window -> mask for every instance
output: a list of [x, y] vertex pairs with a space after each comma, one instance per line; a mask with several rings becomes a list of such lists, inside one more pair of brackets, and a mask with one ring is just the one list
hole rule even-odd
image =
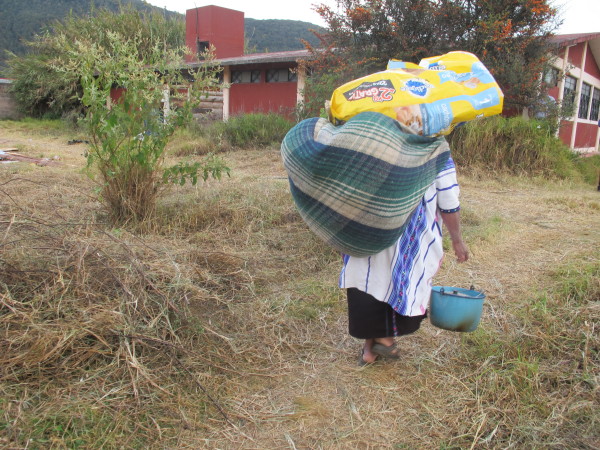
[[543, 81], [547, 86], [548, 87], [554, 87], [558, 85], [558, 81], [559, 73], [558, 69], [554, 68], [547, 68], [544, 73]]
[[571, 76], [566, 76], [564, 80], [563, 103], [564, 106], [567, 111], [571, 110], [573, 108], [575, 99], [577, 79]]
[[266, 82], [270, 83], [279, 82], [289, 82], [296, 81], [297, 75], [295, 71], [294, 72], [289, 69], [285, 68], [286, 69], [271, 69], [267, 71], [266, 78]]
[[590, 115], [589, 119], [593, 121], [597, 121], [599, 119], [600, 99], [600, 89], [596, 88], [594, 88], [594, 90], [591, 103]]
[[591, 96], [591, 92], [592, 86], [586, 83], [582, 83], [580, 99], [578, 117], [582, 119], [587, 119]]
[[261, 70], [246, 70], [244, 71], [232, 71], [231, 78], [231, 82], [235, 84], [238, 83], [260, 83]]
[[204, 59], [205, 54], [210, 48], [210, 42], [208, 41], [200, 41], [198, 38], [196, 41], [197, 50], [197, 54], [199, 58], [200, 59]]

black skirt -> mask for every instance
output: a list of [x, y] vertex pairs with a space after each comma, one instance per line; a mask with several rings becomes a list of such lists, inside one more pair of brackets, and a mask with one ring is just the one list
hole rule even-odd
[[387, 303], [379, 301], [372, 296], [355, 288], [348, 288], [347, 292], [349, 327], [349, 334], [355, 338], [364, 339], [391, 337], [405, 335], [413, 333], [419, 329], [422, 320], [427, 317], [427, 314], [416, 316], [404, 316], [399, 314]]

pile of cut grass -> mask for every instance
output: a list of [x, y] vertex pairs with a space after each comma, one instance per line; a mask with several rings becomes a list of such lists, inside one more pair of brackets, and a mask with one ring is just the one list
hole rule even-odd
[[[0, 219], [0, 401], [0, 444], [12, 447], [59, 447], [63, 448], [146, 447], [156, 442], [175, 442], [178, 428], [186, 426], [186, 420], [197, 426], [209, 415], [229, 420], [198, 375], [211, 369], [211, 357], [197, 350], [215, 345], [191, 310], [216, 310], [223, 296], [235, 296], [239, 291], [247, 293], [252, 282], [241, 259], [217, 251], [198, 254], [173, 240], [137, 235], [107, 226], [95, 212], [96, 203], [78, 186], [80, 175], [61, 175], [57, 170], [36, 182], [18, 176], [1, 182]], [[186, 415], [176, 413], [185, 408]]]
[[[289, 371], [286, 354], [265, 352], [264, 343], [286, 342], [293, 332], [288, 323], [291, 316], [308, 322], [323, 317], [324, 311], [334, 311], [339, 291], [328, 284], [298, 281], [298, 298], [280, 298], [281, 303], [261, 302], [260, 298], [283, 288], [278, 281], [300, 273], [299, 280], [338, 260], [334, 253], [323, 248], [303, 226], [290, 201], [286, 180], [252, 176], [224, 183], [208, 182], [202, 186], [177, 188], [161, 205], [153, 222], [138, 230], [112, 229], [104, 219], [91, 193], [92, 182], [81, 182], [81, 174], [58, 168], [11, 174], [0, 182], [0, 366], [0, 444], [19, 447], [33, 446], [135, 448], [155, 445], [177, 446], [181, 430], [189, 429], [200, 435], [211, 433], [213, 427], [236, 426], [239, 421], [219, 398], [231, 396], [232, 383], [246, 383], [247, 379], [267, 380]], [[257, 333], [256, 321], [268, 321]], [[274, 164], [279, 164], [279, 155], [273, 151]], [[290, 269], [288, 257], [298, 262]], [[222, 329], [229, 330], [235, 338], [224, 335]], [[296, 335], [306, 340], [306, 329]], [[298, 303], [299, 297], [315, 299]]]

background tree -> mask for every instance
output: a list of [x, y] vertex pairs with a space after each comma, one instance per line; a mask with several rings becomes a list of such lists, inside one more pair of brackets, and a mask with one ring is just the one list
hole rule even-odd
[[[329, 31], [324, 37], [326, 48], [335, 48], [343, 61], [364, 74], [384, 69], [388, 60], [394, 58], [418, 63], [423, 57], [439, 55], [452, 50], [464, 50], [476, 54], [495, 76], [505, 95], [505, 104], [509, 107], [522, 107], [533, 103], [539, 90], [541, 74], [549, 54], [549, 37], [558, 24], [555, 18], [557, 11], [544, 0], [338, 0], [336, 9], [325, 5], [316, 8], [327, 24]], [[325, 57], [325, 53], [318, 53], [317, 62]], [[342, 77], [339, 82], [348, 81]], [[334, 69], [327, 67], [326, 72]]]
[[62, 22], [57, 21], [45, 32], [26, 43], [30, 51], [25, 57], [12, 54], [8, 61], [9, 69], [8, 76], [14, 79], [12, 90], [21, 110], [26, 114], [35, 117], [49, 116], [60, 117], [72, 111], [81, 112], [81, 88], [76, 71], [58, 71], [58, 67], [66, 67], [70, 57], [64, 43], [84, 42], [91, 43], [106, 50], [106, 57], [112, 57], [110, 36], [115, 33], [124, 36], [136, 36], [137, 42], [133, 56], [140, 61], [148, 60], [155, 47], [164, 52], [184, 46], [184, 21], [155, 12], [139, 11], [128, 5], [117, 13], [107, 10], [94, 10], [87, 16], [78, 16], [70, 15]]

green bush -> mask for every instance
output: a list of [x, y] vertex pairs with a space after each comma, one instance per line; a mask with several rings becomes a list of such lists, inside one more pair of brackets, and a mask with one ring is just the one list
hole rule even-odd
[[576, 168], [581, 175], [583, 179], [586, 183], [598, 185], [600, 188], [600, 155], [595, 155], [593, 156], [579, 156], [575, 157], [574, 162]]
[[231, 146], [236, 147], [278, 145], [283, 139], [285, 135], [294, 124], [289, 120], [282, 116], [274, 113], [266, 114], [246, 114], [233, 117], [226, 122], [220, 124], [223, 136]]
[[508, 118], [497, 116], [488, 119], [469, 122], [453, 132], [450, 138], [452, 153], [457, 165], [510, 174], [555, 177], [566, 179], [582, 179], [574, 163], [576, 155], [553, 134], [546, 122], [534, 120], [526, 120], [520, 117]]
[[203, 155], [209, 153], [217, 153], [235, 148], [254, 147], [279, 146], [285, 135], [294, 124], [294, 123], [279, 114], [271, 113], [266, 114], [254, 113], [231, 117], [227, 122], [218, 121], [210, 123], [194, 122], [178, 132], [171, 147], [172, 153], [176, 156]]
[[[61, 37], [65, 53], [70, 58], [67, 64], [56, 69], [68, 73], [75, 73], [80, 81], [83, 94], [81, 101], [86, 108], [86, 115], [81, 121], [88, 133], [90, 141], [87, 157], [88, 174], [99, 183], [100, 199], [107, 208], [113, 224], [142, 223], [154, 215], [157, 199], [164, 189], [172, 183], [183, 184], [188, 180], [195, 184], [200, 179], [206, 180], [210, 176], [217, 178], [230, 171], [220, 159], [212, 157], [202, 162], [182, 163], [169, 167], [164, 166], [164, 154], [167, 143], [177, 128], [184, 126], [192, 120], [192, 111], [202, 92], [215, 85], [217, 66], [211, 63], [209, 54], [204, 67], [195, 72], [188, 71], [184, 80], [180, 69], [185, 48], [166, 50], [159, 45], [149, 49], [146, 61], [138, 60], [137, 53], [144, 37], [140, 32], [125, 36], [115, 33], [107, 33], [105, 47], [101, 48], [88, 42], [71, 42], [67, 34]], [[167, 112], [162, 111], [162, 99], [170, 95], [179, 105]], [[122, 89], [119, 99], [107, 101], [114, 85]], [[185, 86], [186, 90], [170, 89], [169, 86]]]

